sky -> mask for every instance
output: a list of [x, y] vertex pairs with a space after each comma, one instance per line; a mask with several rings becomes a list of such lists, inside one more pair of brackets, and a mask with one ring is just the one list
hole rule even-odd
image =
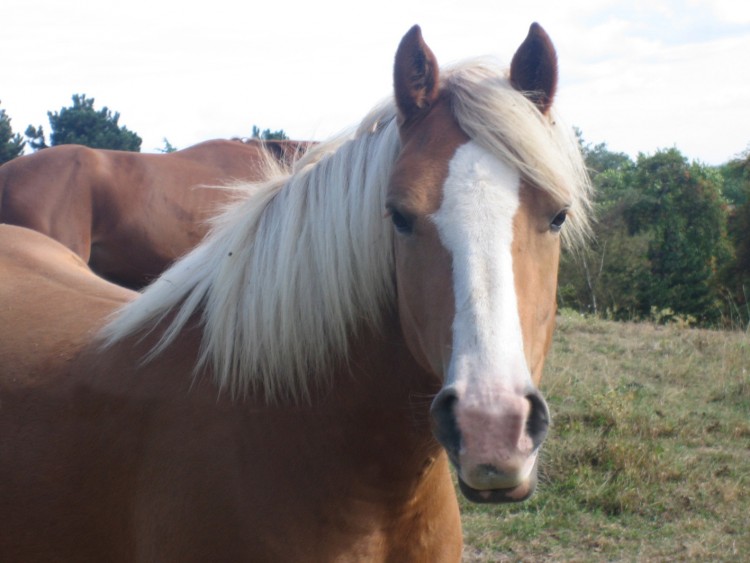
[[676, 146], [688, 159], [719, 165], [750, 149], [750, 2], [725, 0], [529, 0], [508, 2], [483, 0], [379, 0], [363, 3], [346, 0], [292, 0], [272, 1], [213, 0], [193, 3], [168, 0], [89, 1], [77, 0], [4, 0], [0, 40], [0, 107], [6, 111], [15, 132], [23, 133], [28, 125], [42, 125], [49, 136], [48, 112], [71, 106], [73, 93], [95, 98], [95, 108], [120, 113], [119, 123], [142, 137], [142, 152], [156, 152], [168, 142], [179, 149], [212, 138], [249, 137], [253, 126], [284, 131], [293, 139], [320, 140], [356, 125], [372, 107], [391, 94], [393, 57], [401, 37], [416, 23], [441, 64], [489, 54], [507, 66], [533, 20], [543, 25], [557, 48], [560, 76], [556, 105], [566, 124], [580, 128], [587, 143], [605, 143], [610, 150], [634, 156]]

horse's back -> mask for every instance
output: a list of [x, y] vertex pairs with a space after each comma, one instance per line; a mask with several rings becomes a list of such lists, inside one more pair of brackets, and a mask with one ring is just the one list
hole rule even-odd
[[212, 140], [168, 154], [142, 154], [119, 151], [99, 151], [107, 162], [108, 184], [94, 188], [95, 201], [90, 263], [91, 268], [104, 277], [127, 287], [141, 287], [162, 273], [173, 261], [186, 253], [202, 240], [209, 228], [209, 221], [234, 195], [232, 190], [210, 188], [242, 181], [261, 181], [274, 163], [261, 145], [224, 140]]
[[173, 158], [188, 158], [193, 161], [205, 163], [220, 168], [230, 174], [235, 174], [238, 179], [249, 177], [255, 180], [264, 176], [269, 165], [284, 168], [292, 166], [297, 159], [305, 153], [312, 143], [307, 141], [281, 140], [259, 140], [253, 139], [244, 141], [236, 140], [215, 139], [203, 142], [167, 155]]
[[165, 155], [169, 159], [187, 159], [193, 162], [202, 163], [221, 170], [240, 170], [256, 176], [260, 170], [257, 165], [265, 157], [263, 146], [260, 142], [246, 143], [239, 141], [220, 139], [211, 139]]
[[138, 294], [107, 282], [93, 274], [80, 257], [64, 246], [44, 235], [25, 228], [0, 224], [0, 353], [0, 383], [15, 377], [39, 377], [57, 371], [61, 365], [73, 358], [81, 348], [90, 340], [109, 314]]
[[0, 222], [30, 228], [54, 238], [78, 254], [98, 275], [127, 287], [140, 288], [163, 272], [173, 261], [191, 249], [203, 239], [209, 227], [209, 221], [233, 196], [233, 190], [205, 188], [239, 182], [260, 181], [291, 162], [292, 155], [304, 149], [305, 143], [287, 142], [282, 144], [220, 140], [210, 140], [173, 153], [151, 154], [90, 148], [78, 145], [60, 145], [14, 159], [0, 167]]

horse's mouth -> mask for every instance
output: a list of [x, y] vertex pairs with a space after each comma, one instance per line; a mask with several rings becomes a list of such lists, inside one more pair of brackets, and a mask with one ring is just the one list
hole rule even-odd
[[529, 479], [516, 486], [508, 488], [482, 490], [473, 488], [468, 485], [458, 475], [458, 481], [461, 492], [469, 501], [477, 503], [511, 503], [524, 501], [532, 495], [536, 487], [536, 476], [532, 475]]
[[471, 502], [488, 504], [513, 503], [525, 501], [533, 495], [538, 481], [537, 477], [538, 459], [534, 454], [534, 461], [526, 477], [520, 482], [509, 487], [487, 488], [475, 488], [466, 483], [462, 476], [461, 464], [456, 456], [452, 456], [449, 451], [449, 459], [454, 468], [460, 489], [465, 498]]

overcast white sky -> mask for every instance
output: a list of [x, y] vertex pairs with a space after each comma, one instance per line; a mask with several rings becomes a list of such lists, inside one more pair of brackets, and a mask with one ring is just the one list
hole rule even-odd
[[557, 47], [561, 74], [558, 107], [567, 123], [579, 127], [589, 143], [606, 142], [610, 149], [635, 155], [675, 146], [690, 158], [717, 165], [750, 148], [750, 2], [733, 0], [529, 0], [510, 2], [482, 0], [375, 0], [364, 3], [348, 0], [212, 1], [132, 0], [125, 2], [70, 0], [4, 0], [0, 36], [0, 105], [11, 118], [14, 131], [22, 133], [28, 124], [42, 125], [49, 135], [47, 113], [69, 106], [75, 92], [96, 98], [95, 108], [106, 107], [121, 114], [120, 122], [143, 137], [142, 151], [150, 153], [164, 146], [163, 137], [179, 148], [212, 138], [250, 135], [252, 126], [284, 130], [294, 139], [319, 139], [358, 123], [368, 110], [391, 92], [393, 56], [401, 36], [415, 23], [421, 24], [425, 38], [442, 64], [489, 53], [507, 64], [533, 21], [541, 22]]

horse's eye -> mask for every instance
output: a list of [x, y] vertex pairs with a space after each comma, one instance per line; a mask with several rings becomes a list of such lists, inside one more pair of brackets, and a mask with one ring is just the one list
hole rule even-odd
[[567, 210], [562, 210], [555, 216], [550, 225], [550, 229], [554, 232], [559, 232], [566, 220], [568, 212]]
[[410, 234], [413, 232], [414, 224], [414, 219], [400, 212], [396, 209], [390, 206], [388, 210], [395, 229], [402, 234]]

